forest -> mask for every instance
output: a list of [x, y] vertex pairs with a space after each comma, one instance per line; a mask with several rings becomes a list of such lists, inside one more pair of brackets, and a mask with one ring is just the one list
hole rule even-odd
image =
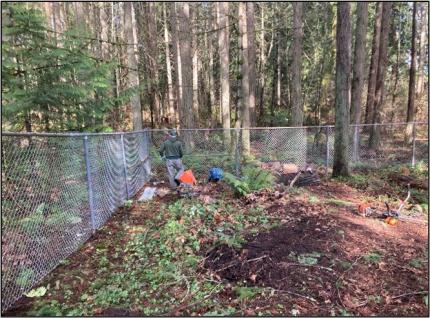
[[[159, 128], [169, 127], [188, 128], [291, 126], [333, 124], [335, 120], [336, 78], [336, 45], [337, 4], [333, 2], [267, 2], [246, 4], [221, 2], [165, 3], [138, 2], [4, 2], [2, 6], [2, 130], [55, 132], [66, 131], [125, 131], [144, 127]], [[345, 38], [348, 54], [347, 88], [350, 95], [350, 123], [408, 122], [415, 120], [426, 120], [428, 113], [427, 95], [428, 85], [428, 4], [424, 2], [395, 2], [389, 5], [375, 2], [351, 4]]]
[[2, 316], [429, 316], [428, 193], [428, 2], [81, 2], [2, 2], [2, 147], [1, 156]]

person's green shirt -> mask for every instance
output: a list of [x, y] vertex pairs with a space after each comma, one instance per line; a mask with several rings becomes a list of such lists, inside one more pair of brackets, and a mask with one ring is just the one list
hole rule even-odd
[[176, 138], [169, 137], [169, 139], [167, 140], [162, 144], [159, 152], [161, 157], [165, 156], [167, 160], [168, 159], [179, 159], [183, 157], [182, 143]]

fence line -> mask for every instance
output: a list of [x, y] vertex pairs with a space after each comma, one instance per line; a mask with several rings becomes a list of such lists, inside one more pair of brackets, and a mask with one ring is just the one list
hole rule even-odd
[[[24, 294], [36, 285], [64, 259], [79, 248], [92, 234], [106, 222], [114, 211], [137, 193], [151, 177], [166, 178], [166, 168], [157, 151], [166, 136], [163, 129], [116, 133], [2, 133], [2, 311], [9, 309]], [[240, 175], [244, 152], [243, 137], [249, 135], [249, 155], [260, 162], [294, 163], [301, 167], [311, 164], [322, 167], [327, 174], [333, 161], [334, 147], [334, 126], [296, 127], [268, 127], [220, 129], [179, 129], [179, 137], [187, 142], [183, 161], [186, 166], [192, 168], [198, 179], [205, 181], [209, 167], [218, 166], [231, 173]], [[412, 145], [404, 141], [406, 123], [379, 124], [381, 146], [376, 152], [368, 147], [369, 140], [368, 125], [350, 125], [350, 141], [348, 151], [352, 165], [366, 164], [376, 166], [385, 164], [404, 163], [415, 165], [421, 159], [428, 165], [428, 124], [416, 122], [414, 126]]]

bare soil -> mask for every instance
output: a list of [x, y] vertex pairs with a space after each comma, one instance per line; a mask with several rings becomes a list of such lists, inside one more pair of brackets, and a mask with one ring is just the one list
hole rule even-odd
[[[202, 251], [205, 260], [200, 271], [210, 274], [224, 285], [224, 289], [211, 297], [224, 307], [232, 306], [238, 315], [254, 316], [258, 314], [291, 316], [294, 309], [294, 314], [308, 316], [351, 315], [406, 316], [428, 316], [429, 312], [424, 297], [428, 295], [428, 225], [400, 221], [394, 226], [387, 225], [382, 220], [358, 216], [355, 212], [355, 204], [367, 198], [364, 193], [339, 182], [323, 180], [320, 184], [308, 186], [303, 191], [288, 193], [260, 192], [251, 198], [236, 199], [230, 196], [226, 198], [239, 209], [263, 208], [263, 213], [270, 219], [279, 221], [279, 226], [266, 231], [246, 235], [246, 242], [238, 249], [222, 245], [215, 247], [208, 244]], [[174, 192], [161, 198], [156, 197], [151, 205], [135, 205], [130, 209], [122, 209], [115, 213], [103, 228], [69, 258], [69, 264], [59, 266], [45, 280], [42, 285], [55, 286], [56, 281], [74, 286], [75, 293], [67, 303], [77, 302], [80, 296], [95, 278], [97, 266], [92, 256], [97, 245], [112, 250], [108, 260], [113, 264], [123, 262], [126, 255], [112, 256], [114, 247], [130, 239], [129, 225], [143, 225], [158, 212], [158, 204], [170, 204], [179, 198]], [[187, 298], [174, 309], [169, 315], [204, 315], [207, 309]], [[201, 186], [199, 196], [203, 202], [225, 196], [228, 189], [224, 183]], [[102, 309], [94, 314], [104, 316], [138, 316], [144, 314], [129, 308], [115, 308]], [[14, 309], [3, 314], [9, 316], [25, 315], [36, 300], [23, 297]], [[245, 300], [239, 299], [235, 286], [256, 287], [263, 291], [257, 296]], [[61, 293], [52, 293], [44, 299], [55, 299], [61, 302], [65, 301]], [[73, 275], [78, 269], [81, 279], [76, 279]], [[334, 200], [343, 200], [346, 204], [339, 204]]]

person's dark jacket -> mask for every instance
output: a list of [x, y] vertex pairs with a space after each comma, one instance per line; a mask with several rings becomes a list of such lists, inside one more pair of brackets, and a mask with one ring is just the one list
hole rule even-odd
[[175, 137], [169, 137], [169, 139], [167, 140], [162, 144], [159, 152], [161, 157], [165, 156], [167, 160], [168, 159], [179, 159], [183, 157], [182, 143]]

